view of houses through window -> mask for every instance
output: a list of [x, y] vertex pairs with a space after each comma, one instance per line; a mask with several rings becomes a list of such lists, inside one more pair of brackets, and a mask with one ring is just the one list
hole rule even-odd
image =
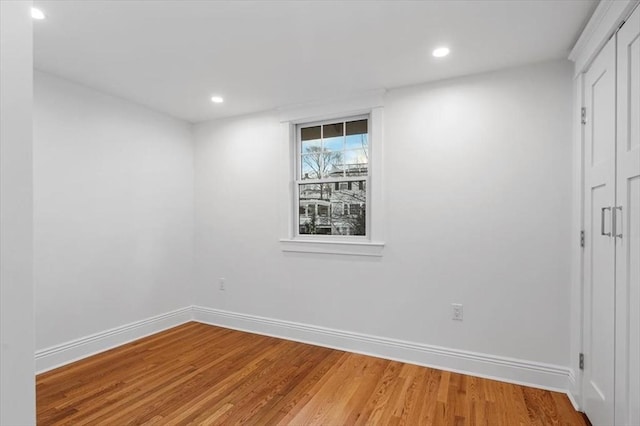
[[312, 234], [365, 236], [367, 232], [366, 220], [367, 186], [369, 169], [368, 118], [355, 118], [345, 120], [309, 125], [298, 126], [298, 220], [299, 234], [304, 235]]

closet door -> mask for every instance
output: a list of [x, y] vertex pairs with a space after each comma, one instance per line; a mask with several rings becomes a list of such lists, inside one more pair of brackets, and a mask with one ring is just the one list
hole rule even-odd
[[615, 228], [616, 238], [616, 417], [616, 425], [640, 425], [640, 214], [640, 9], [636, 9], [617, 34], [617, 106], [617, 158], [616, 169], [617, 203]]
[[585, 75], [584, 84], [584, 95], [586, 110], [585, 136], [584, 140], [585, 204], [584, 299], [583, 348], [584, 352], [583, 399], [585, 412], [594, 425], [614, 425], [614, 379], [615, 287], [614, 282], [615, 260], [615, 240], [612, 236], [612, 216], [615, 199], [616, 80], [615, 37], [606, 44]]

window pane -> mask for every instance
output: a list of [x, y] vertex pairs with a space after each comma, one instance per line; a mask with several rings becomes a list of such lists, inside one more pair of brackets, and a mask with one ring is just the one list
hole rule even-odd
[[301, 173], [300, 178], [304, 180], [305, 179], [316, 179], [320, 178], [320, 154], [316, 153], [317, 154], [301, 155]]
[[303, 141], [301, 144], [301, 153], [304, 154], [309, 153], [313, 153], [321, 151], [321, 140], [317, 140]]
[[321, 129], [319, 125], [314, 127], [304, 128], [301, 129], [301, 154], [320, 151], [321, 147]]
[[[299, 204], [300, 208], [299, 223], [299, 234], [331, 234], [330, 205], [330, 200], [333, 192], [331, 184], [301, 184], [299, 187]], [[303, 208], [305, 213], [302, 214]]]
[[368, 134], [359, 134], [357, 135], [351, 135], [346, 137], [346, 149], [368, 149]]
[[329, 184], [299, 184], [299, 234], [347, 235], [366, 236], [366, 181], [355, 181], [353, 182], [340, 182]]
[[367, 175], [368, 169], [368, 163], [367, 150], [358, 149], [354, 150], [345, 151], [344, 156], [344, 168], [347, 176], [356, 176]]
[[346, 136], [352, 135], [363, 134], [368, 134], [368, 122], [367, 118], [362, 120], [352, 121], [346, 123]]
[[322, 134], [323, 139], [327, 139], [342, 136], [344, 135], [343, 124], [345, 123], [336, 123], [334, 124], [327, 124], [323, 126], [323, 136]]
[[320, 126], [316, 126], [314, 127], [310, 127], [302, 128], [301, 131], [301, 140], [304, 141], [313, 140], [317, 140], [321, 139], [321, 130]]
[[332, 211], [332, 226], [335, 235], [365, 235], [366, 229], [366, 181], [356, 181], [352, 182], [340, 182], [340, 190], [334, 191], [331, 198], [334, 203], [341, 203], [341, 208]]
[[321, 169], [322, 173], [322, 177], [331, 177], [342, 176], [343, 155], [343, 151], [323, 151], [321, 157], [322, 157], [321, 161], [322, 167]]

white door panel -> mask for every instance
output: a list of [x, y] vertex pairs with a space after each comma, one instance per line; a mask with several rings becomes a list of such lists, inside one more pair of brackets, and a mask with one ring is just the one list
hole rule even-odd
[[615, 260], [615, 240], [612, 236], [612, 216], [615, 198], [616, 70], [615, 37], [608, 42], [585, 75], [584, 84], [587, 119], [585, 127], [585, 225], [584, 316], [583, 328], [585, 363], [583, 382], [583, 399], [585, 411], [594, 425], [614, 425], [614, 404], [615, 288], [614, 284]]
[[616, 193], [616, 234], [622, 235], [616, 238], [616, 401], [616, 425], [640, 425], [640, 229], [640, 8], [636, 10], [617, 33], [617, 132]]

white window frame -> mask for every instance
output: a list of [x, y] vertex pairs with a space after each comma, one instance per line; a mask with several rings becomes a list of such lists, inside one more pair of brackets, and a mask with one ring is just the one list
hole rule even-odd
[[[385, 211], [383, 203], [383, 107], [384, 91], [378, 91], [354, 99], [326, 104], [311, 105], [280, 111], [280, 118], [282, 129], [282, 138], [280, 190], [280, 244], [283, 251], [290, 252], [366, 256], [382, 256], [384, 247], [384, 215]], [[368, 117], [369, 158], [368, 175], [349, 178], [336, 178], [337, 181], [362, 180], [367, 181], [366, 220], [366, 236], [315, 235], [299, 234], [299, 212], [298, 183], [315, 183], [315, 180], [299, 180], [299, 148], [300, 139], [298, 133], [299, 125], [311, 125], [343, 120], [347, 121]]]

